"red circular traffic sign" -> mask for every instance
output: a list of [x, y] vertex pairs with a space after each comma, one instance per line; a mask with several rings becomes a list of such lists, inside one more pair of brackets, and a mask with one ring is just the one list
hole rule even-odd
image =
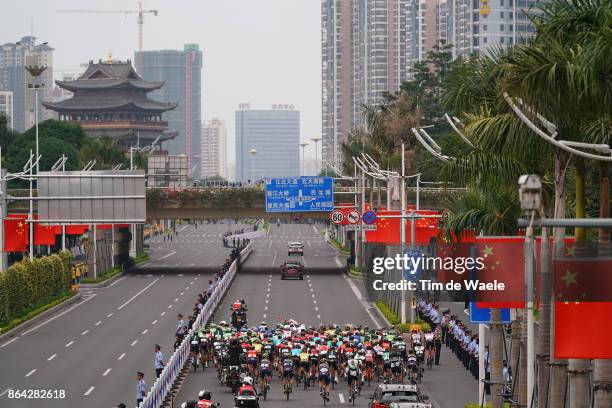
[[344, 222], [345, 216], [343, 211], [339, 210], [335, 210], [330, 213], [330, 219], [333, 224], [340, 225]]
[[347, 211], [347, 215], [346, 215], [348, 223], [352, 225], [356, 224], [360, 221], [361, 217], [359, 211], [355, 209], [350, 209], [352, 210]]

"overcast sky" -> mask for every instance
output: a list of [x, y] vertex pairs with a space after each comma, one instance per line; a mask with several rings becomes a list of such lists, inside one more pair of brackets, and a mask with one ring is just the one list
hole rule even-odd
[[[293, 104], [301, 113], [301, 138], [306, 141], [321, 134], [320, 0], [144, 0], [144, 9], [159, 9], [159, 16], [145, 15], [144, 34], [144, 50], [183, 49], [184, 43], [198, 43], [203, 53], [203, 121], [216, 116], [226, 121], [232, 152], [234, 135], [234, 113], [239, 103], [250, 102], [252, 107], [268, 108], [273, 104]], [[0, 43], [13, 42], [30, 33], [32, 22], [34, 34], [41, 42], [47, 41], [54, 49], [54, 68], [56, 79], [64, 72], [80, 72], [79, 65], [92, 59], [106, 58], [111, 51], [114, 59], [132, 59], [137, 48], [137, 15], [57, 13], [59, 9], [137, 10], [137, 1], [127, 0], [2, 0], [2, 11], [0, 15]], [[311, 141], [305, 155], [314, 157], [314, 148]]]

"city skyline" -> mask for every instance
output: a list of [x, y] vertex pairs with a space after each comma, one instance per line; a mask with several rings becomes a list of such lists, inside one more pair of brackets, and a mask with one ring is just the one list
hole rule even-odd
[[[204, 56], [202, 95], [202, 123], [216, 117], [225, 120], [228, 130], [228, 148], [230, 152], [234, 150], [234, 110], [239, 103], [248, 100], [261, 107], [291, 100], [302, 112], [301, 133], [305, 141], [321, 135], [320, 38], [320, 5], [317, 1], [287, 2], [280, 0], [265, 0], [254, 3], [232, 0], [223, 2], [190, 0], [182, 2], [180, 7], [173, 7], [171, 3], [160, 0], [148, 0], [142, 3], [144, 8], [160, 10], [158, 16], [146, 15], [144, 26], [144, 50], [172, 50], [183, 49], [183, 44], [198, 43]], [[54, 77], [59, 80], [66, 73], [79, 75], [84, 71], [81, 64], [91, 60], [106, 59], [110, 53], [113, 59], [133, 59], [138, 48], [136, 15], [57, 13], [58, 9], [136, 9], [137, 1], [111, 0], [102, 2], [91, 0], [59, 0], [48, 2], [26, 0], [14, 3], [5, 16], [11, 15], [0, 26], [0, 43], [14, 42], [32, 32], [39, 42], [47, 42], [54, 47]], [[315, 158], [314, 146], [312, 142], [306, 149], [306, 156]], [[227, 92], [230, 87], [239, 91]], [[88, 35], [75, 35], [76, 31]]]

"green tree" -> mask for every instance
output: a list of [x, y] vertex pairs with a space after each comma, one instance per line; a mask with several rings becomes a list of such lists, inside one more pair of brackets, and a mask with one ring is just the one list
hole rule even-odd
[[8, 123], [8, 118], [2, 113], [0, 113], [0, 146], [2, 149], [2, 155], [6, 154], [8, 146], [12, 144], [17, 136], [17, 132], [9, 128]]

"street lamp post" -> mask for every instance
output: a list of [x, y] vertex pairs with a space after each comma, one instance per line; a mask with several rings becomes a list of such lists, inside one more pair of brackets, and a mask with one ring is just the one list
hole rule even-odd
[[[48, 68], [45, 66], [31, 65], [33, 66], [26, 66], [25, 68], [31, 76], [35, 78], [35, 83], [28, 84], [28, 88], [34, 90], [35, 94], [35, 139], [36, 159], [39, 155], [39, 139], [38, 116], [38, 92], [40, 88], [44, 86], [44, 84], [39, 84], [38, 79], [43, 72]], [[36, 175], [39, 171], [39, 165], [37, 160], [36, 165]]]
[[255, 168], [255, 155], [257, 154], [257, 150], [254, 148], [248, 150], [252, 157], [251, 162], [251, 184], [254, 184]]
[[302, 153], [301, 168], [300, 172], [303, 177], [305, 174], [305, 147], [309, 144], [307, 143], [300, 143], [300, 147], [302, 148]]
[[309, 139], [315, 143], [315, 175], [318, 175], [320, 171], [318, 167], [318, 142], [322, 140], [322, 138], [317, 137]]

